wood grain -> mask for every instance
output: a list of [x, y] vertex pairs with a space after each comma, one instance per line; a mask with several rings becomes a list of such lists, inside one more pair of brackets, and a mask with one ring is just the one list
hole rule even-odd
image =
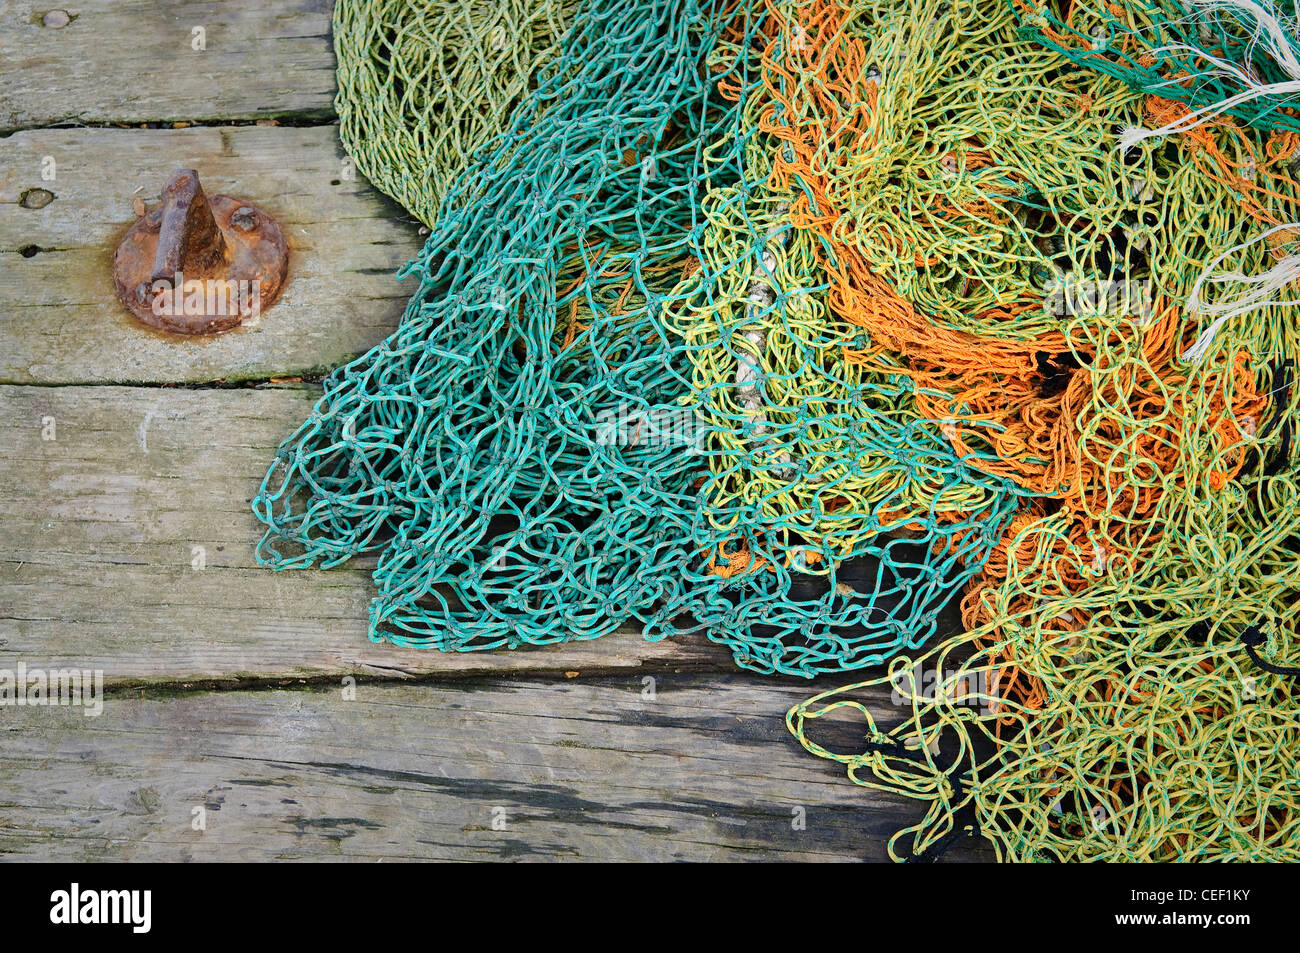
[[[355, 700], [344, 700], [343, 689], [236, 691], [163, 697], [110, 695], [97, 719], [72, 708], [0, 708], [0, 852], [18, 860], [399, 860], [823, 861], [885, 858], [884, 841], [921, 814], [919, 805], [855, 787], [832, 765], [808, 754], [786, 733], [782, 715], [806, 690], [754, 677], [659, 676], [651, 688], [638, 677], [571, 681], [357, 687]], [[988, 859], [980, 842], [958, 841], [942, 860]], [[192, 829], [199, 807], [205, 830]], [[802, 808], [804, 829], [793, 822]]]
[[[290, 116], [327, 118], [333, 115], [334, 61], [330, 37], [330, 0], [259, 0], [249, 3], [187, 0], [80, 0], [63, 8], [72, 20], [60, 28], [45, 26], [45, 15], [58, 0], [5, 0], [0, 3], [0, 57], [5, 81], [0, 86], [0, 132], [65, 122], [216, 121]], [[195, 50], [196, 28], [203, 29], [203, 50]]]
[[[381, 341], [396, 325], [416, 282], [398, 283], [393, 274], [421, 248], [416, 224], [348, 168], [333, 127], [251, 127], [167, 130], [47, 130], [14, 134], [0, 150], [0, 297], [0, 382], [41, 384], [234, 381], [316, 373], [333, 368]], [[129, 314], [115, 296], [111, 272], [112, 253], [135, 216], [134, 199], [154, 205], [169, 173], [185, 166], [197, 169], [206, 192], [246, 196], [277, 217], [290, 243], [289, 277], [281, 300], [266, 310], [255, 324], [212, 337], [190, 338], [154, 332]], [[37, 188], [54, 196], [41, 208], [28, 207]], [[55, 180], [42, 179], [47, 160], [54, 163]]]
[[[102, 716], [88, 719], [80, 708], [0, 706], [0, 859], [99, 860], [881, 860], [887, 838], [920, 815], [918, 805], [853, 786], [838, 767], [810, 756], [784, 731], [783, 712], [826, 684], [736, 674], [728, 652], [697, 637], [648, 644], [632, 633], [548, 649], [444, 655], [370, 643], [365, 635], [372, 560], [325, 572], [271, 573], [252, 559], [260, 530], [248, 507], [276, 446], [310, 410], [320, 388], [295, 383], [244, 388], [186, 386], [317, 375], [370, 348], [394, 328], [415, 282], [397, 283], [392, 274], [421, 248], [416, 222], [353, 173], [336, 139], [329, 0], [83, 0], [60, 29], [42, 23], [52, 4], [0, 0], [0, 456], [0, 667], [100, 669], [109, 688]], [[140, 327], [112, 293], [111, 257], [140, 200], [153, 203], [170, 171], [196, 167], [207, 191], [245, 196], [278, 217], [292, 244], [285, 296], [254, 325], [206, 341], [170, 337]], [[960, 841], [944, 860], [989, 859], [987, 848]], [[847, 749], [861, 744], [858, 726], [824, 724]], [[80, 128], [149, 123], [192, 128]], [[194, 27], [203, 27], [206, 50], [191, 49]], [[871, 695], [872, 708], [888, 716], [888, 697]]]
[[332, 677], [348, 672], [400, 678], [428, 674], [479, 674], [522, 670], [553, 672], [694, 668], [731, 669], [729, 653], [698, 638], [649, 644], [632, 633], [546, 649], [448, 654], [369, 643], [366, 623], [373, 559], [326, 571], [276, 572], [257, 566], [252, 549], [262, 533], [248, 506], [280, 441], [309, 413], [320, 389], [303, 386], [227, 389], [84, 387], [0, 387], [0, 450], [8, 463], [0, 472], [0, 521], [7, 535], [0, 554], [0, 663], [101, 668], [111, 684], [221, 682]]

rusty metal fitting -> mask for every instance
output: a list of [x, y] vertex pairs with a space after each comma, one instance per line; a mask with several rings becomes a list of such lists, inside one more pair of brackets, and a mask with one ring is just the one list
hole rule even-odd
[[276, 220], [254, 204], [226, 195], [205, 196], [196, 171], [186, 168], [173, 173], [162, 190], [162, 204], [143, 212], [126, 234], [114, 254], [113, 272], [117, 295], [130, 312], [153, 328], [189, 335], [220, 333], [256, 317], [277, 300], [286, 276], [288, 252], [284, 236]]

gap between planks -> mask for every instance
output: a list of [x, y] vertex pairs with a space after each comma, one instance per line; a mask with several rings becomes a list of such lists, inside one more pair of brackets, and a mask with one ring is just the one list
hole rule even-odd
[[[109, 699], [96, 719], [71, 709], [0, 709], [0, 852], [13, 858], [142, 860], [479, 859], [540, 860], [883, 860], [885, 840], [920, 816], [922, 805], [852, 785], [840, 767], [807, 754], [784, 728], [784, 710], [807, 695], [807, 688], [737, 676], [659, 676], [649, 688], [636, 678], [587, 682], [358, 687], [351, 698], [341, 690], [230, 692], [198, 696]], [[984, 860], [992, 853], [982, 842], [958, 841], [944, 860]], [[826, 725], [828, 734], [848, 745], [859, 744], [861, 726]], [[865, 695], [874, 712], [887, 714], [887, 695]]]
[[6, 65], [4, 83], [0, 85], [0, 133], [70, 122], [109, 123], [252, 120], [283, 117], [328, 119], [334, 115], [335, 65], [330, 34], [332, 4], [326, 0], [260, 0], [243, 3], [214, 3], [209, 0], [80, 0], [66, 8], [72, 20], [60, 29], [44, 26], [44, 13], [57, 8], [55, 0], [13, 0], [0, 5], [0, 61]]

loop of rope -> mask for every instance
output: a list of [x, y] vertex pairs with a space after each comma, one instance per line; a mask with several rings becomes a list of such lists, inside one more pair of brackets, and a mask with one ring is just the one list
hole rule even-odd
[[1240, 638], [1252, 662], [1262, 670], [1268, 673], [1296, 678], [1300, 678], [1300, 667], [1291, 667], [1275, 665], [1264, 661], [1257, 651], [1258, 647], [1268, 643], [1268, 637], [1256, 626], [1251, 625], [1241, 633]]

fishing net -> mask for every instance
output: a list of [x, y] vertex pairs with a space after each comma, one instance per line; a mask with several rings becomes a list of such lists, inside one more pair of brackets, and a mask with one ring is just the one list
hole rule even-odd
[[[655, 603], [680, 601], [696, 460], [668, 443], [608, 444], [599, 429], [623, 401], [645, 408], [675, 407], [679, 393], [654, 315], [690, 264], [689, 246], [703, 187], [703, 152], [715, 142], [726, 149], [736, 110], [717, 96], [718, 75], [745, 69], [744, 58], [714, 59], [724, 19], [717, 10], [670, 2], [591, 3], [567, 34], [562, 52], [542, 66], [501, 132], [481, 148], [443, 201], [423, 252], [401, 272], [420, 281], [395, 335], [330, 377], [313, 415], [282, 448], [253, 507], [269, 528], [259, 556], [276, 567], [337, 564], [367, 550], [379, 550], [371, 634], [400, 644], [465, 650], [596, 637], [633, 616], [649, 619]], [[719, 176], [737, 174], [721, 156], [712, 169]]]
[[[1291, 438], [1297, 334], [1288, 306], [1300, 271], [1292, 165], [1300, 140], [1290, 101], [1293, 9], [1239, 0], [1055, 4], [1028, 0], [659, 0], [415, 5], [351, 0], [335, 12], [343, 140], [363, 171], [431, 227], [424, 250], [400, 272], [420, 281], [396, 333], [329, 377], [313, 414], [280, 449], [253, 507], [267, 527], [258, 558], [274, 568], [327, 567], [376, 552], [370, 637], [407, 646], [469, 651], [590, 639], [627, 627], [651, 639], [698, 634], [726, 645], [742, 668], [807, 676], [894, 661], [886, 674], [819, 695], [789, 712], [788, 726], [813, 753], [844, 763], [855, 782], [924, 801], [926, 816], [890, 841], [895, 858], [931, 858], [961, 835], [983, 835], [1004, 859], [1283, 859], [1297, 854], [1295, 670], [1300, 512]], [[839, 754], [816, 740], [818, 719], [848, 713], [866, 719], [866, 750]], [[964, 630], [917, 659], [956, 601]], [[879, 689], [900, 700], [894, 718], [872, 714]]]
[[1106, 73], [1139, 90], [1191, 105], [1195, 115], [1176, 117], [1174, 130], [1196, 122], [1196, 116], [1227, 114], [1253, 126], [1300, 131], [1300, 56], [1300, 25], [1294, 0], [1090, 0], [1010, 0], [1028, 37], [1074, 62]]
[[[1005, 620], [1001, 638], [983, 646], [974, 632], [913, 663], [899, 661], [886, 678], [817, 696], [790, 711], [789, 727], [814, 754], [843, 763], [855, 783], [916, 798], [928, 807], [922, 820], [891, 838], [890, 855], [901, 861], [935, 856], [961, 836], [983, 836], [1002, 860], [1217, 861], [1295, 861], [1300, 854], [1300, 812], [1295, 793], [1295, 765], [1300, 743], [1294, 660], [1300, 649], [1297, 627], [1296, 519], [1276, 517], [1299, 506], [1294, 480], [1255, 472], [1242, 480], [1237, 504], [1186, 509], [1196, 530], [1184, 559], [1168, 561], [1159, 572], [1096, 585], [1087, 593], [1050, 607], [1089, 621], [1070, 631], [1052, 631], [1030, 616]], [[867, 724], [867, 747], [852, 755], [829, 750], [810, 736], [819, 734], [817, 720], [839, 711], [858, 713]], [[901, 707], [896, 718], [879, 719], [857, 691], [868, 684], [892, 689]], [[1037, 697], [1025, 700], [1005, 690], [1008, 661], [1041, 686]], [[1020, 567], [1022, 578], [1051, 569], [1037, 558]]]
[[364, 176], [431, 227], [443, 198], [468, 165], [475, 151], [500, 134], [529, 92], [534, 77], [557, 53], [577, 0], [422, 0], [376, 0], [344, 2], [334, 4], [333, 35], [338, 66], [336, 106], [342, 143]]
[[[919, 647], [935, 633], [942, 610], [975, 577], [1026, 493], [953, 450], [940, 422], [916, 407], [911, 382], [894, 367], [874, 368], [844, 360], [843, 353], [864, 344], [862, 328], [835, 312], [825, 269], [827, 246], [798, 224], [802, 198], [790, 177], [779, 172], [790, 151], [785, 140], [808, 119], [797, 106], [771, 107], [765, 84], [778, 60], [798, 54], [799, 41], [783, 31], [781, 7], [769, 4], [768, 33], [750, 89], [724, 91], [743, 100], [739, 134], [744, 146], [741, 181], [711, 189], [703, 199], [699, 269], [666, 312], [666, 324], [690, 371], [683, 382], [701, 426], [707, 477], [700, 483], [696, 538], [710, 555], [707, 572], [728, 582], [719, 595], [689, 609], [711, 638], [728, 643], [743, 665], [799, 674], [876, 664], [904, 647]], [[701, 594], [710, 592], [708, 575], [697, 581]]]
[[[1293, 771], [1300, 740], [1284, 659], [1297, 657], [1293, 550], [1298, 514], [1288, 422], [1297, 404], [1290, 385], [1297, 333], [1282, 302], [1246, 295], [1209, 302], [1203, 295], [1207, 267], [1238, 268], [1227, 288], [1271, 266], [1291, 239], [1298, 190], [1284, 164], [1297, 145], [1292, 133], [1255, 134], [1221, 116], [1175, 137], [1117, 149], [1119, 133], [1150, 115], [1184, 115], [1188, 106], [1131, 91], [1102, 72], [1081, 73], [1070, 58], [1026, 41], [1001, 2], [948, 5], [923, 0], [910, 4], [811, 4], [790, 27], [820, 51], [806, 67], [788, 63], [813, 89], [833, 91], [809, 142], [808, 158], [794, 173], [813, 196], [854, 196], [807, 225], [861, 253], [839, 276], [837, 297], [926, 388], [917, 403], [941, 400], [955, 417], [954, 444], [993, 447], [1001, 471], [1040, 494], [1019, 512], [963, 601], [967, 631], [918, 660], [897, 659], [887, 675], [822, 694], [791, 710], [787, 724], [810, 751], [845, 764], [854, 782], [915, 797], [929, 805], [925, 817], [890, 841], [896, 859], [933, 857], [959, 833], [980, 835], [1013, 860], [1292, 858], [1298, 852]], [[817, 718], [855, 712], [866, 720], [868, 746], [857, 753], [836, 753], [814, 739]], [[1022, 276], [1043, 264], [1036, 247], [1061, 269], [1040, 298], [1049, 314], [1021, 320], [1014, 294], [1036, 295]], [[891, 688], [900, 706], [895, 718], [873, 715], [861, 692]], [[973, 249], [970, 263], [949, 272], [948, 231]], [[891, 246], [891, 215], [915, 238]], [[901, 191], [851, 187], [875, 176]], [[1077, 8], [1072, 22], [1086, 34], [1094, 28]], [[955, 280], [980, 275], [974, 294]], [[1036, 217], [1016, 195], [1048, 211]]]
[[[502, 131], [476, 149], [454, 187], [440, 197], [421, 184], [433, 153], [390, 145], [360, 164], [399, 199], [416, 189], [413, 211], [437, 214], [425, 249], [404, 271], [422, 280], [394, 337], [330, 377], [314, 415], [282, 447], [253, 507], [268, 527], [258, 558], [277, 568], [332, 565], [377, 549], [371, 637], [413, 646], [474, 650], [593, 638], [627, 625], [653, 639], [699, 632], [730, 647], [739, 665], [759, 671], [808, 675], [876, 663], [930, 638], [952, 596], [977, 575], [1027, 491], [996, 471], [994, 454], [954, 450], [941, 423], [913, 405], [911, 382], [897, 370], [844, 362], [841, 352], [861, 344], [861, 329], [829, 309], [823, 255], [813, 234], [796, 232], [794, 185], [774, 173], [783, 129], [801, 117], [767, 113], [759, 93], [762, 66], [787, 40], [760, 4], [592, 3], [577, 9], [557, 54], [536, 41], [537, 63], [525, 81], [517, 57], [491, 65], [508, 73], [500, 88], [526, 89]], [[416, 124], [459, 107], [441, 87], [411, 92], [449, 47], [411, 39], [445, 35], [445, 13], [407, 13], [399, 30], [387, 14], [339, 12], [360, 33], [340, 35], [340, 73], [370, 78], [345, 82], [341, 100], [369, 95], [376, 63], [418, 45], [417, 65], [404, 64], [402, 90], [380, 98], [403, 109], [348, 107], [368, 128], [345, 135], [354, 148], [384, 140], [375, 129]], [[466, 150], [501, 117], [499, 111], [446, 140]]]

